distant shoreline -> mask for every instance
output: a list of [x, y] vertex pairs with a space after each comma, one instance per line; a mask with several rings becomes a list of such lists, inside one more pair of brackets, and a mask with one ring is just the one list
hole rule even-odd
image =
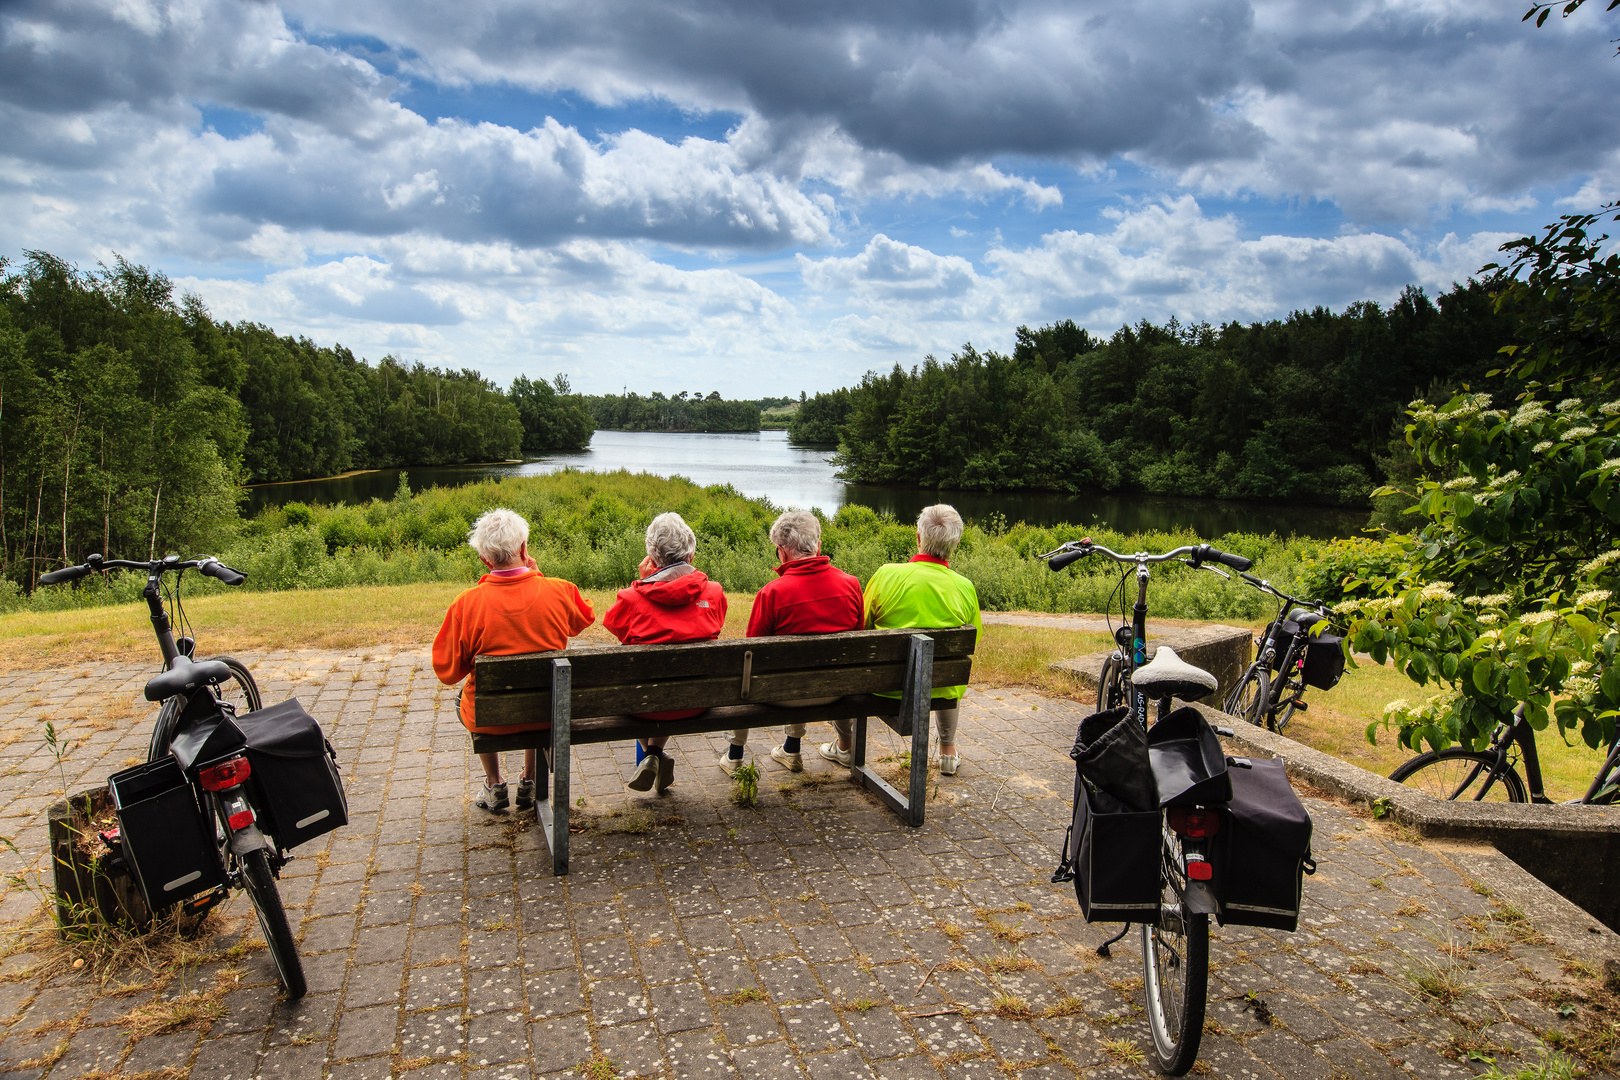
[[[348, 470], [341, 473], [323, 477], [313, 477], [291, 480], [242, 485], [243, 488], [252, 489], [335, 480], [382, 472], [382, 468]], [[485, 467], [497, 465], [519, 465], [530, 459], [519, 458], [488, 462], [469, 462], [440, 465], [414, 465], [392, 466], [387, 468], [405, 469], [418, 468], [460, 468]]]

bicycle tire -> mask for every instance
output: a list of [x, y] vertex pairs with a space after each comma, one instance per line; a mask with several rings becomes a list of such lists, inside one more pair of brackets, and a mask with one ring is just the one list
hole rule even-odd
[[1160, 1070], [1170, 1076], [1183, 1076], [1194, 1065], [1203, 1030], [1207, 998], [1209, 922], [1208, 914], [1186, 914], [1182, 909], [1181, 896], [1175, 884], [1182, 867], [1179, 845], [1171, 846], [1167, 840], [1162, 848], [1161, 905], [1157, 925], [1141, 925], [1144, 987], [1150, 1029]]
[[1270, 714], [1268, 718], [1268, 728], [1280, 734], [1296, 712], [1296, 707], [1304, 690], [1303, 685], [1284, 681], [1279, 685], [1274, 685], [1274, 692], [1281, 700], [1270, 702]]
[[261, 933], [267, 945], [289, 1000], [304, 997], [307, 986], [298, 951], [264, 849], [240, 856], [244, 885], [257, 915]]
[[1403, 763], [1390, 774], [1390, 779], [1425, 791], [1438, 798], [1452, 800], [1463, 798], [1475, 801], [1504, 801], [1522, 803], [1529, 801], [1525, 785], [1513, 766], [1505, 763], [1497, 783], [1483, 784], [1480, 777], [1489, 775], [1496, 759], [1494, 754], [1466, 750], [1460, 747], [1449, 747], [1441, 751], [1426, 751]]
[[1099, 675], [1096, 711], [1103, 711], [1118, 707], [1124, 703], [1122, 663], [1119, 657], [1112, 655], [1106, 659]]
[[[231, 671], [232, 680], [215, 688], [216, 695], [222, 700], [231, 703], [238, 713], [256, 711], [262, 707], [262, 700], [256, 681], [245, 664], [232, 657], [223, 655], [209, 658], [225, 663]], [[170, 698], [164, 702], [155, 721], [149, 747], [148, 761], [156, 761], [167, 754], [174, 737], [179, 714], [178, 698]]]
[[1261, 726], [1269, 703], [1270, 691], [1270, 673], [1262, 662], [1258, 661], [1251, 665], [1238, 685], [1233, 688], [1225, 703], [1225, 712], [1256, 726]]

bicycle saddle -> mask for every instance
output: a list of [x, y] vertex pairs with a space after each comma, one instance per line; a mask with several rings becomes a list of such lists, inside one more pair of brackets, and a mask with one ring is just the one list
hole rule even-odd
[[1132, 677], [1132, 685], [1150, 699], [1159, 699], [1169, 695], [1186, 701], [1197, 700], [1217, 690], [1218, 682], [1213, 675], [1180, 659], [1170, 646], [1160, 646], [1151, 662], [1137, 669]]
[[175, 657], [170, 668], [145, 683], [144, 696], [147, 701], [156, 702], [181, 694], [189, 694], [201, 685], [216, 685], [232, 678], [230, 669], [224, 662], [216, 660], [193, 661], [183, 654]]

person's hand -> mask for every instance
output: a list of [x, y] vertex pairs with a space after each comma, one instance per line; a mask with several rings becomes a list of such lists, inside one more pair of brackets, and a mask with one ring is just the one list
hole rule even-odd
[[537, 561], [532, 556], [525, 554], [522, 558], [522, 563], [531, 571], [539, 572]]
[[659, 567], [651, 555], [647, 555], [638, 566], [638, 579], [645, 579], [658, 571]]

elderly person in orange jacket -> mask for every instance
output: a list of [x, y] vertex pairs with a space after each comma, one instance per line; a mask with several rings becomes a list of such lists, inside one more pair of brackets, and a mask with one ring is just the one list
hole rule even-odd
[[[506, 734], [543, 729], [544, 724], [481, 728], [476, 725], [473, 662], [477, 655], [508, 655], [561, 649], [595, 620], [592, 606], [572, 583], [543, 576], [527, 550], [529, 527], [524, 518], [508, 509], [494, 509], [479, 517], [467, 539], [490, 572], [452, 602], [433, 644], [432, 658], [436, 676], [447, 685], [466, 679], [459, 697], [459, 717], [470, 732], [477, 734]], [[510, 803], [498, 753], [481, 753], [486, 782], [475, 804], [490, 812], [504, 811]], [[528, 749], [516, 794], [516, 808], [522, 810], [534, 807], [538, 752]]]

